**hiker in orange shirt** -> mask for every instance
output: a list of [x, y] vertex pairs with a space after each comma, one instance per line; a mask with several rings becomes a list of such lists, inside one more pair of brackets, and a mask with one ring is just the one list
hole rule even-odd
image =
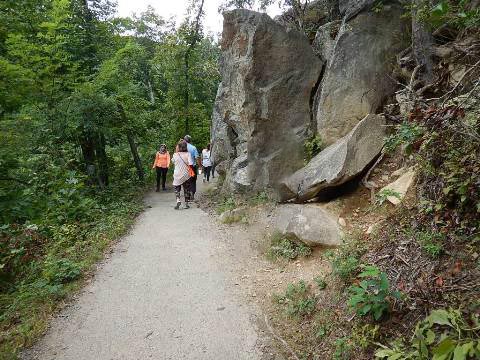
[[161, 144], [159, 150], [156, 154], [156, 156], [153, 164], [152, 169], [156, 169], [156, 192], [159, 192], [160, 186], [160, 177], [162, 181], [162, 190], [165, 191], [166, 189], [166, 177], [170, 163], [171, 158], [169, 152], [168, 152], [165, 144]]

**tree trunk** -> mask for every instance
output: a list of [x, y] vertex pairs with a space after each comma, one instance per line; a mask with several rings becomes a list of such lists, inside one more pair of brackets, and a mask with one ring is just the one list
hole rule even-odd
[[85, 165], [85, 170], [89, 178], [89, 180], [92, 185], [96, 183], [96, 176], [95, 153], [94, 145], [91, 137], [89, 133], [84, 132], [81, 141], [81, 148], [84, 161]]
[[433, 40], [432, 35], [425, 24], [420, 21], [418, 14], [418, 9], [421, 8], [425, 0], [412, 0], [412, 49], [416, 64], [420, 66], [420, 79], [424, 82], [423, 86], [433, 83], [434, 79], [432, 54]]
[[106, 145], [105, 136], [102, 134], [98, 134], [96, 144], [96, 154], [98, 165], [98, 180], [100, 187], [104, 188], [109, 185], [108, 161], [105, 149]]
[[[133, 159], [137, 174], [140, 181], [144, 181], [144, 171], [141, 159], [139, 155], [137, 146], [134, 139], [133, 133], [129, 130], [127, 130], [126, 133]], [[123, 123], [126, 124], [127, 122], [127, 118], [123, 106], [119, 103], [117, 103], [117, 107], [119, 111]]]
[[137, 146], [134, 140], [133, 133], [132, 135], [131, 131], [127, 131], [127, 137], [131, 151], [139, 180], [143, 182], [144, 180], [144, 171], [141, 160], [140, 155], [139, 157]]
[[147, 89], [149, 94], [150, 102], [152, 106], [155, 105], [155, 98], [153, 88], [151, 83], [150, 78], [147, 77]]

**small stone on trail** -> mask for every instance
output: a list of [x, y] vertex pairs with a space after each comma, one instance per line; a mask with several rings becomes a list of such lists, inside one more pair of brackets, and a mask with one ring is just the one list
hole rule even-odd
[[222, 306], [223, 307], [219, 307], [215, 310], [220, 311], [222, 311], [226, 308]]
[[346, 226], [346, 222], [344, 218], [340, 217], [339, 216], [338, 222], [340, 226], [344, 227]]

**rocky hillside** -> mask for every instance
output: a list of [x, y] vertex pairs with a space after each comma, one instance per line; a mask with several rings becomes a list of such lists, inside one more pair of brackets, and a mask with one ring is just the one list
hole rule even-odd
[[[334, 246], [334, 251], [316, 253], [319, 268], [328, 263], [329, 271], [324, 277], [334, 284], [327, 292], [312, 291], [317, 280], [292, 285], [278, 302], [290, 308], [296, 304], [301, 307], [294, 323], [272, 315], [278, 332], [293, 346], [292, 359], [297, 351], [306, 358], [369, 359], [374, 357], [392, 359], [480, 359], [479, 322], [480, 162], [480, 13], [477, 1], [439, 2], [434, 6], [414, 2], [341, 0], [336, 11], [319, 11], [316, 1], [314, 21], [304, 28], [315, 29], [315, 36], [306, 36], [287, 21], [291, 13], [274, 20], [266, 15], [247, 10], [234, 10], [225, 13], [222, 43], [221, 83], [216, 98], [211, 135], [217, 168], [223, 179], [220, 190], [231, 204], [243, 203], [248, 199], [268, 196], [276, 202], [262, 226], [274, 252], [296, 257], [305, 252], [303, 246]], [[298, 338], [298, 331], [309, 333]]]

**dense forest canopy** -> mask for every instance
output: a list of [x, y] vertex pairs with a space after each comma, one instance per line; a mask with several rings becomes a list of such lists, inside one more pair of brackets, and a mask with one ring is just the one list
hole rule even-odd
[[[2, 223], [21, 223], [44, 216], [50, 209], [44, 196], [49, 197], [64, 186], [65, 180], [73, 179], [77, 188], [79, 183], [94, 184], [101, 188], [116, 182], [135, 177], [133, 168], [142, 180], [144, 170], [140, 160], [148, 164], [156, 147], [163, 142], [171, 146], [184, 132], [190, 132], [196, 142], [203, 145], [208, 141], [210, 114], [218, 80], [217, 60], [218, 48], [214, 40], [203, 34], [201, 26], [196, 30], [197, 3], [192, 3], [192, 19], [188, 18], [178, 27], [165, 21], [151, 9], [132, 18], [115, 18], [115, 3], [111, 1], [91, 1], [47, 0], [43, 1], [6, 1], [1, 3], [0, 54], [1, 79], [0, 113], [2, 144], [1, 154], [2, 210]], [[184, 103], [186, 91], [189, 103]], [[12, 213], [12, 202], [17, 205]], [[34, 194], [25, 194], [26, 189]]]

